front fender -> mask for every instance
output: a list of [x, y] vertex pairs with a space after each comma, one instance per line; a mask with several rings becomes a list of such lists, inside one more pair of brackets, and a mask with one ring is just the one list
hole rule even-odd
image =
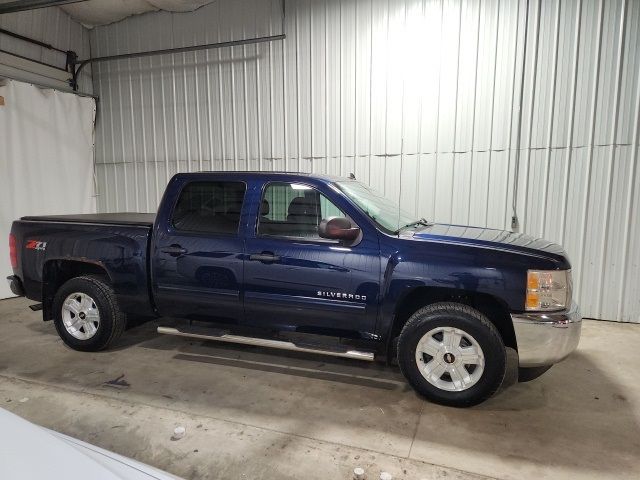
[[417, 288], [422, 287], [436, 288], [462, 294], [466, 293], [491, 297], [501, 304], [508, 311], [522, 311], [524, 307], [527, 269], [531, 268], [532, 263], [527, 255], [508, 251], [478, 247], [469, 245], [451, 244], [440, 242], [419, 242], [395, 238], [382, 244], [381, 253], [385, 264], [381, 284], [381, 314], [375, 331], [380, 335], [389, 336], [397, 313], [408, 295]]

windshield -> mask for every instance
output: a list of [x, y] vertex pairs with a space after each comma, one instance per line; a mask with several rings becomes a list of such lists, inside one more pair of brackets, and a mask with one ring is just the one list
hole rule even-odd
[[404, 226], [413, 223], [415, 219], [410, 214], [405, 211], [401, 210], [397, 203], [387, 198], [382, 194], [359, 182], [355, 181], [349, 181], [347, 182], [336, 182], [336, 185], [359, 207], [375, 222], [377, 226], [387, 233], [394, 233]]

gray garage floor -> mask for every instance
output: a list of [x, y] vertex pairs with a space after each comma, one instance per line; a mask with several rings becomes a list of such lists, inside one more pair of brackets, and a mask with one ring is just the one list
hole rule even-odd
[[[189, 478], [254, 479], [349, 479], [354, 466], [364, 466], [370, 479], [377, 479], [382, 469], [402, 479], [445, 478], [640, 478], [640, 325], [586, 321], [579, 350], [535, 382], [513, 385], [479, 407], [463, 410], [442, 407], [422, 401], [405, 384], [397, 369], [364, 363], [156, 335], [153, 322], [128, 331], [117, 348], [98, 354], [79, 353], [66, 348], [56, 335], [53, 325], [27, 309], [27, 299], [0, 300], [0, 406], [32, 421]], [[180, 424], [187, 428], [186, 438], [171, 442], [172, 429]]]

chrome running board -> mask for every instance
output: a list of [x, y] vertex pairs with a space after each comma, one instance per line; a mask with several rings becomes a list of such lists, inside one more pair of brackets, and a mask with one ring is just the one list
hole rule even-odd
[[286, 341], [248, 337], [227, 334], [217, 335], [211, 335], [203, 333], [197, 333], [172, 327], [167, 327], [159, 326], [157, 329], [158, 333], [179, 336], [231, 343], [258, 346], [278, 349], [319, 354], [368, 361], [374, 361], [374, 353], [370, 352], [354, 350], [343, 350], [345, 351], [299, 346], [290, 342]]

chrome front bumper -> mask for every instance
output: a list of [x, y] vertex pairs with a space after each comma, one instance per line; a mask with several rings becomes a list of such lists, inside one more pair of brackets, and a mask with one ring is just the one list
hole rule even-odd
[[552, 365], [562, 360], [575, 350], [579, 342], [582, 320], [577, 304], [574, 303], [568, 311], [541, 313], [524, 313], [511, 315], [515, 332], [518, 350], [520, 367], [535, 367]]

